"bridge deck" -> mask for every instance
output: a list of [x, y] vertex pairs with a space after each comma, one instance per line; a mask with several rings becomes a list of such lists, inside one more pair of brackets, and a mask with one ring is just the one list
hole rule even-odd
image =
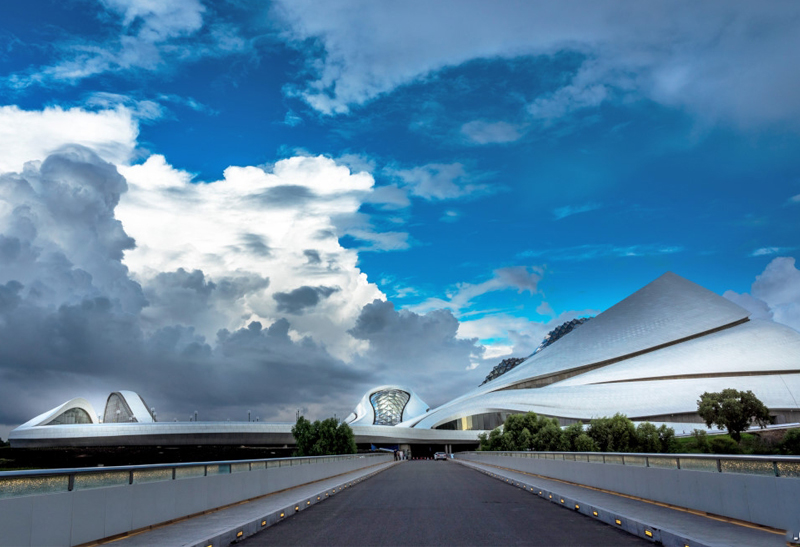
[[[682, 539], [677, 545], [735, 547], [758, 546], [758, 547], [785, 546], [784, 535], [757, 528], [742, 525], [689, 512], [575, 485], [496, 467], [473, 462], [462, 462], [466, 465], [508, 479], [514, 486], [518, 483], [535, 487], [533, 495], [538, 495], [538, 490], [545, 490], [573, 500], [583, 505], [599, 508], [630, 522], [630, 527], [647, 525], [669, 533]], [[669, 538], [663, 538], [665, 546], [670, 543]]]
[[321, 501], [333, 499], [347, 492], [351, 485], [394, 466], [398, 462], [388, 462], [286, 490], [217, 510], [117, 538], [110, 538], [99, 542], [94, 545], [112, 544], [116, 547], [171, 547], [175, 546], [226, 547], [233, 541], [252, 534], [281, 520], [280, 514], [284, 512], [286, 518], [315, 505]]
[[[124, 547], [189, 545], [222, 547], [237, 539], [245, 547], [269, 545], [644, 545], [652, 543], [615, 527], [566, 509], [539, 497], [529, 488], [543, 489], [622, 516], [627, 519], [681, 535], [692, 545], [759, 546], [784, 545], [784, 537], [776, 534], [570, 484], [474, 463], [413, 461], [400, 464], [392, 462], [281, 492], [252, 501], [115, 540], [114, 546]], [[511, 484], [524, 483], [528, 488], [517, 488], [477, 470], [483, 470], [509, 479]], [[342, 490], [342, 486], [375, 474], [373, 479]], [[313, 509], [294, 516], [295, 507]], [[319, 495], [327, 502], [318, 505], [315, 498]]]
[[248, 538], [241, 545], [248, 547], [264, 545], [337, 545], [345, 546], [414, 545], [547, 545], [647, 545], [651, 543], [620, 530], [566, 510], [451, 461], [411, 461], [389, 469], [332, 500]]

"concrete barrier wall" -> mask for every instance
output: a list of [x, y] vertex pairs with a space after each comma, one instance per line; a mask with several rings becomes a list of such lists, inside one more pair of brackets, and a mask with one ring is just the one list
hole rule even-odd
[[502, 456], [488, 452], [480, 453], [456, 454], [457, 458], [506, 468], [602, 489], [685, 508], [701, 511], [785, 530], [791, 530], [797, 526], [800, 512], [800, 479], [737, 473], [725, 473], [624, 465]]
[[124, 533], [323, 479], [392, 460], [392, 453], [320, 463], [271, 468], [128, 485], [111, 486], [57, 493], [24, 496], [0, 499], [0, 546], [12, 546], [77, 545]]

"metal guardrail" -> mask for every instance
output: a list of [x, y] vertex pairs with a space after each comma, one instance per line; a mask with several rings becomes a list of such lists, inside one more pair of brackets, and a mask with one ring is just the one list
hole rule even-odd
[[791, 478], [800, 478], [800, 457], [784, 456], [747, 456], [725, 455], [688, 454], [605, 453], [587, 452], [540, 452], [478, 451], [457, 453], [456, 457], [467, 455], [493, 455], [522, 458], [557, 460], [671, 469], [727, 473], [734, 473]]
[[129, 485], [160, 481], [227, 474], [282, 467], [327, 463], [339, 461], [385, 456], [384, 454], [353, 454], [347, 455], [247, 460], [233, 460], [206, 462], [163, 464], [63, 469], [50, 469], [11, 471], [0, 472], [0, 498], [63, 492], [100, 487]]

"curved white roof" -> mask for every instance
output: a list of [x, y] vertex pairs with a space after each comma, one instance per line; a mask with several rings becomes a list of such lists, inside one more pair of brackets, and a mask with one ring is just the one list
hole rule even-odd
[[530, 379], [545, 376], [588, 365], [618, 358], [664, 345], [747, 319], [749, 312], [726, 299], [669, 271], [649, 284], [530, 358], [510, 372], [497, 379], [492, 389]]
[[[747, 320], [747, 311], [719, 296], [672, 273], [668, 273], [567, 335], [506, 374], [404, 425], [429, 428], [466, 416], [494, 412], [534, 412], [567, 418], [585, 419], [622, 412], [631, 417], [694, 413], [700, 393], [730, 388], [753, 391], [771, 409], [800, 409], [800, 333], [771, 321]], [[548, 378], [548, 384], [533, 388], [527, 381]]]
[[107, 400], [104, 415], [104, 422], [116, 422], [115, 412], [109, 407], [121, 404], [124, 408], [125, 419], [122, 421], [133, 421], [143, 423], [154, 422], [153, 416], [141, 396], [132, 391], [122, 390], [110, 394]]
[[81, 410], [87, 414], [91, 424], [95, 424], [99, 423], [95, 410], [89, 401], [83, 398], [74, 398], [46, 412], [39, 415], [18, 427], [17, 429], [25, 429], [33, 427], [45, 426], [55, 421], [69, 411], [75, 409]]
[[787, 326], [764, 320], [751, 320], [746, 323], [623, 361], [558, 382], [558, 386], [619, 382], [641, 379], [720, 374], [732, 375], [749, 373], [761, 375], [771, 372], [800, 372], [800, 334]]
[[445, 423], [462, 417], [493, 412], [525, 413], [529, 411], [550, 416], [583, 420], [622, 413], [634, 420], [647, 417], [696, 412], [698, 396], [707, 391], [720, 391], [727, 388], [752, 391], [769, 409], [800, 409], [797, 401], [800, 397], [800, 373], [774, 376], [747, 376], [716, 378], [696, 378], [685, 380], [662, 380], [590, 385], [578, 385], [559, 387], [555, 385], [537, 389], [506, 390], [489, 393], [432, 411], [419, 420], [414, 428], [434, 428]]

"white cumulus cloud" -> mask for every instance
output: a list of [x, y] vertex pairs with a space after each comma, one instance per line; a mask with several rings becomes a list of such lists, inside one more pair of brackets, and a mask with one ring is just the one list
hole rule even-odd
[[78, 108], [64, 109], [60, 107], [52, 107], [39, 111], [23, 110], [16, 106], [0, 106], [0, 172], [21, 171], [25, 161], [42, 161], [51, 153], [67, 143], [78, 144], [92, 149], [104, 160], [117, 164], [124, 164], [131, 160], [135, 149], [138, 127], [130, 110], [123, 107], [95, 112], [91, 112]]
[[789, 326], [800, 332], [800, 273], [795, 264], [795, 257], [776, 257], [768, 264], [763, 272], [757, 276], [751, 287], [750, 293], [739, 294], [733, 291], [727, 291], [722, 295], [750, 311], [753, 318], [766, 319], [771, 318], [775, 321]]

